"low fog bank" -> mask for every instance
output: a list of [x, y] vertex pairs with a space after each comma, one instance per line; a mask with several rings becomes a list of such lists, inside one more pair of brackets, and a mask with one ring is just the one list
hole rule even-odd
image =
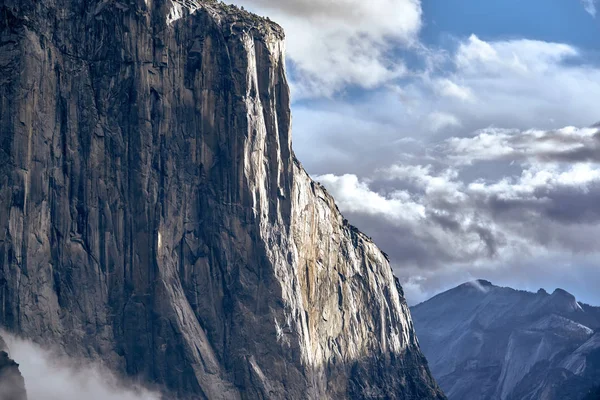
[[0, 335], [4, 338], [11, 356], [20, 366], [19, 368], [25, 380], [28, 400], [160, 400], [160, 395], [134, 384], [126, 384], [105, 368], [99, 365], [89, 363], [83, 364], [75, 360], [60, 356], [56, 350], [46, 349], [32, 342], [18, 338], [0, 330]]

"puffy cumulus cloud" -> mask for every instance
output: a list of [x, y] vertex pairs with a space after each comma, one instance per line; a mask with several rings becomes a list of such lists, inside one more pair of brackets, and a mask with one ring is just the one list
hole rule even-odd
[[[559, 259], [600, 256], [600, 245], [596, 239], [600, 234], [600, 164], [597, 159], [584, 154], [576, 158], [581, 147], [593, 146], [598, 139], [597, 128], [578, 129], [569, 127], [552, 131], [525, 131], [489, 130], [469, 138], [448, 138], [440, 144], [435, 159], [423, 159], [421, 164], [392, 165], [380, 168], [363, 178], [353, 175], [324, 175], [316, 177], [334, 196], [345, 216], [369, 235], [390, 255], [396, 271], [404, 285], [410, 302], [415, 303], [452, 283], [483, 277], [502, 281], [503, 274], [513, 277], [512, 285], [518, 285], [524, 272], [519, 270], [524, 264], [538, 272], [551, 252]], [[485, 178], [481, 173], [472, 176], [469, 171], [498, 160], [501, 173]], [[557, 277], [564, 268], [552, 265], [547, 267]]]
[[394, 191], [386, 194], [376, 193], [369, 188], [368, 182], [362, 182], [354, 175], [349, 174], [342, 176], [329, 175], [317, 176], [315, 179], [326, 185], [336, 195], [336, 199], [339, 206], [351, 213], [362, 213], [370, 215], [377, 215], [396, 220], [401, 220], [405, 219], [414, 220], [420, 220], [425, 218], [425, 210], [423, 206], [417, 203], [412, 201], [409, 193], [405, 191]]
[[[405, 167], [394, 166], [389, 176], [387, 171], [370, 181], [362, 181], [352, 174], [339, 177], [329, 175], [319, 176], [315, 178], [326, 186], [334, 196], [341, 210], [350, 220], [375, 239], [378, 244], [389, 254], [398, 265], [437, 269], [448, 263], [470, 261], [491, 256], [497, 253], [498, 243], [502, 241], [502, 232], [498, 232], [493, 222], [473, 207], [465, 206], [472, 202], [463, 184], [453, 179], [457, 172], [445, 171], [439, 175], [432, 175], [429, 167]], [[385, 187], [376, 192], [370, 186]]]
[[283, 25], [286, 30], [288, 54], [294, 65], [294, 90], [296, 97], [319, 96], [329, 96], [347, 86], [376, 87], [404, 75], [406, 71], [404, 64], [391, 54], [395, 48], [415, 45], [421, 25], [421, 6], [419, 0], [373, 0], [369, 1], [353, 0], [238, 0], [237, 3], [259, 13], [268, 15]]
[[565, 44], [521, 39], [517, 40], [487, 42], [474, 35], [459, 42], [455, 51], [437, 60], [434, 67], [422, 73], [422, 81], [411, 84], [409, 93], [424, 109], [456, 115], [468, 132], [490, 125], [508, 128], [528, 129], [533, 127], [547, 129], [569, 125], [584, 126], [595, 122], [597, 115], [593, 100], [600, 92], [600, 68], [584, 63], [585, 56], [580, 49]]
[[69, 359], [63, 356], [57, 351], [46, 349], [29, 341], [20, 339], [5, 332], [0, 332], [7, 344], [12, 358], [19, 363], [21, 372], [25, 381], [28, 398], [36, 400], [160, 400], [161, 396], [135, 384], [122, 382], [100, 365], [93, 365], [83, 361]]

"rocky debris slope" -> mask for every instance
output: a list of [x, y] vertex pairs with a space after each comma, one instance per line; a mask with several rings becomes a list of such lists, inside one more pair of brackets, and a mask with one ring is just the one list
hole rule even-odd
[[19, 365], [9, 357], [8, 349], [4, 340], [0, 336], [0, 400], [27, 400], [26, 390], [24, 380], [19, 369]]
[[579, 303], [569, 292], [559, 289], [550, 294], [543, 290], [533, 293], [495, 286], [486, 281], [475, 281], [457, 287], [412, 308], [412, 314], [422, 348], [429, 361], [434, 375], [450, 399], [513, 400], [581, 400], [590, 389], [600, 381], [600, 309]]
[[179, 399], [289, 398], [293, 399], [394, 398], [444, 399], [430, 374], [416, 338], [406, 302], [386, 258], [368, 238], [346, 223], [329, 194], [307, 176], [291, 149], [289, 91], [285, 72], [283, 31], [278, 25], [219, 2], [203, 2], [198, 10], [167, 0], [3, 0], [0, 6], [0, 325], [38, 342], [59, 344], [69, 356], [97, 358], [114, 370], [161, 385]]

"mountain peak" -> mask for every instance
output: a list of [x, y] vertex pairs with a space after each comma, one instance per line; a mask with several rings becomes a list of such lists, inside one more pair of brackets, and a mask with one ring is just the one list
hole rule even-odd
[[482, 292], [486, 292], [490, 289], [494, 287], [495, 287], [490, 281], [482, 279], [477, 279], [475, 280], [469, 281], [462, 284], [457, 287], [458, 290], [459, 288], [466, 289], [476, 289]]
[[494, 286], [490, 281], [482, 279], [478, 279], [474, 282], [476, 282], [480, 285], [486, 287], [490, 287]]
[[589, 361], [600, 348], [600, 340], [594, 339], [594, 333], [600, 326], [600, 308], [581, 306], [572, 295], [563, 289], [557, 289], [550, 295], [543, 288], [536, 293], [504, 287], [495, 287], [485, 280], [475, 280], [443, 293], [413, 308], [412, 313], [415, 328], [419, 336], [419, 341], [435, 377], [450, 400], [475, 399], [525, 399], [524, 393], [556, 393], [544, 399], [579, 399], [579, 393], [566, 397], [562, 391], [581, 390], [598, 381], [595, 369]]
[[552, 295], [557, 296], [562, 296], [571, 297], [575, 298], [575, 296], [565, 290], [561, 288], [556, 288], [552, 294]]
[[571, 313], [569, 312], [577, 311], [581, 310], [581, 306], [578, 303], [574, 295], [561, 288], [556, 288], [552, 294], [549, 298], [549, 302], [557, 311]]

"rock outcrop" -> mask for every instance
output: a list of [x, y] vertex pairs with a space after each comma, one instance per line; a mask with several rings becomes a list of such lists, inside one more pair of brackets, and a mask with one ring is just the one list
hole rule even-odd
[[551, 295], [542, 289], [533, 293], [495, 286], [486, 281], [473, 281], [448, 291], [412, 308], [415, 326], [424, 352], [429, 360], [433, 374], [451, 400], [475, 399], [488, 400], [581, 400], [600, 380], [600, 309], [579, 303], [572, 294], [557, 288]]
[[385, 257], [369, 239], [345, 222], [330, 195], [307, 176], [291, 149], [289, 91], [285, 76], [283, 31], [278, 25], [222, 3], [206, 2], [190, 8], [172, 0], [3, 0], [0, 6], [0, 325], [35, 341], [59, 344], [69, 356], [98, 359], [114, 370], [158, 384], [178, 399], [332, 398], [444, 399], [421, 354], [404, 296]]
[[9, 357], [8, 349], [4, 340], [0, 336], [0, 400], [27, 400], [27, 395], [24, 380], [19, 369], [19, 365]]

